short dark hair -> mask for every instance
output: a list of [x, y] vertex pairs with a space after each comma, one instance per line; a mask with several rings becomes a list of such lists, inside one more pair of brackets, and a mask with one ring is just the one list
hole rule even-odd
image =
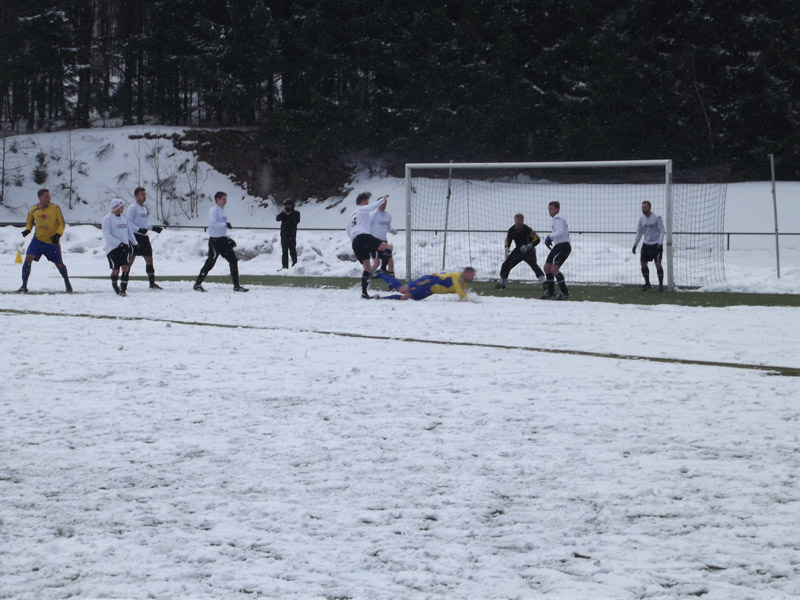
[[650, 201], [646, 200], [641, 202], [643, 203], [641, 204], [647, 204], [649, 208], [652, 208], [652, 205]]
[[558, 209], [560, 209], [560, 202], [558, 201], [551, 201], [548, 206], [552, 206]]
[[463, 269], [463, 272], [469, 272], [476, 273], [476, 271], [473, 267], [469, 266], [468, 266]]
[[215, 201], [219, 199], [224, 196], [227, 196], [227, 193], [220, 191], [219, 191], [215, 193], [214, 197]]
[[49, 193], [49, 189], [45, 188], [43, 188], [37, 191], [37, 197], [41, 197], [44, 193]]
[[141, 192], [147, 191], [142, 187], [136, 187], [134, 191], [134, 196], [138, 195]]
[[368, 201], [371, 197], [371, 193], [369, 192], [362, 192], [357, 196], [356, 201], [357, 204], [361, 204], [366, 201]]

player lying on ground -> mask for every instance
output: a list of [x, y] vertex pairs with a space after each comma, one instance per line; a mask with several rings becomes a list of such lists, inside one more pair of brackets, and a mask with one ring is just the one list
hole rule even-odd
[[403, 284], [398, 280], [385, 273], [376, 274], [400, 294], [382, 297], [382, 299], [409, 300], [407, 299], [422, 300], [434, 294], [458, 294], [461, 300], [467, 297], [466, 285], [474, 280], [476, 272], [473, 267], [466, 267], [461, 273], [455, 272], [444, 274], [429, 274], [411, 281], [407, 284]]

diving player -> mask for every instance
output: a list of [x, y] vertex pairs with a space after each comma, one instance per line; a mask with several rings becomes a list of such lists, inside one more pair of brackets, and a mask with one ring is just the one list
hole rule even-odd
[[422, 300], [434, 294], [458, 294], [460, 299], [465, 299], [467, 295], [466, 285], [474, 280], [476, 273], [475, 269], [467, 266], [461, 273], [455, 272], [444, 274], [429, 274], [411, 281], [407, 284], [402, 284], [396, 279], [382, 272], [376, 274], [400, 294], [383, 297], [381, 299], [408, 300]]

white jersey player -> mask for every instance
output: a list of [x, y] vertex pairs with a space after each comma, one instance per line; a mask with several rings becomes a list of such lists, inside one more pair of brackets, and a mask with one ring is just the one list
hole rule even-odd
[[641, 207], [642, 215], [639, 220], [635, 239], [632, 251], [635, 255], [640, 239], [644, 238], [640, 255], [641, 271], [645, 282], [641, 291], [648, 291], [651, 287], [648, 264], [652, 260], [656, 267], [660, 291], [664, 290], [663, 284], [664, 272], [662, 266], [663, 244], [665, 236], [665, 228], [661, 217], [652, 211], [652, 207], [650, 201], [643, 201]]
[[377, 238], [371, 233], [372, 219], [372, 214], [386, 203], [388, 196], [384, 196], [372, 204], [368, 204], [371, 193], [363, 192], [356, 197], [357, 209], [352, 213], [347, 225], [346, 231], [352, 242], [352, 248], [356, 258], [362, 265], [363, 269], [361, 282], [362, 286], [362, 298], [367, 299], [371, 298], [368, 292], [369, 282], [372, 275], [370, 267], [370, 257], [372, 253], [377, 253], [393, 249], [390, 244]]
[[544, 269], [546, 278], [545, 282], [547, 289], [542, 299], [555, 298], [555, 283], [557, 282], [561, 291], [557, 299], [566, 300], [570, 298], [570, 294], [566, 285], [563, 275], [560, 271], [561, 266], [571, 253], [571, 247], [568, 227], [565, 219], [560, 213], [560, 202], [554, 200], [548, 204], [548, 212], [553, 219], [552, 226], [552, 233], [545, 238], [545, 245], [551, 249], [545, 262]]

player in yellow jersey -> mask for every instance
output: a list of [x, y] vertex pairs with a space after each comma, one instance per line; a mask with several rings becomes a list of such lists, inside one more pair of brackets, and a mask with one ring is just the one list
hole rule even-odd
[[73, 290], [69, 280], [67, 269], [63, 263], [60, 245], [60, 239], [64, 232], [65, 224], [63, 216], [59, 207], [51, 202], [49, 190], [41, 188], [38, 192], [38, 204], [30, 209], [27, 216], [26, 227], [22, 232], [23, 237], [28, 236], [35, 226], [34, 238], [28, 247], [22, 269], [22, 285], [17, 292], [24, 293], [28, 292], [27, 284], [31, 271], [33, 260], [38, 261], [43, 255], [56, 266], [64, 279], [66, 291], [70, 294]]
[[461, 273], [455, 272], [444, 274], [429, 274], [411, 281], [407, 284], [402, 284], [396, 279], [384, 273], [377, 273], [377, 276], [385, 281], [394, 289], [400, 293], [384, 297], [381, 299], [408, 300], [406, 299], [422, 300], [434, 294], [458, 294], [460, 299], [465, 299], [467, 295], [466, 285], [474, 280], [476, 273], [475, 269], [467, 266]]

